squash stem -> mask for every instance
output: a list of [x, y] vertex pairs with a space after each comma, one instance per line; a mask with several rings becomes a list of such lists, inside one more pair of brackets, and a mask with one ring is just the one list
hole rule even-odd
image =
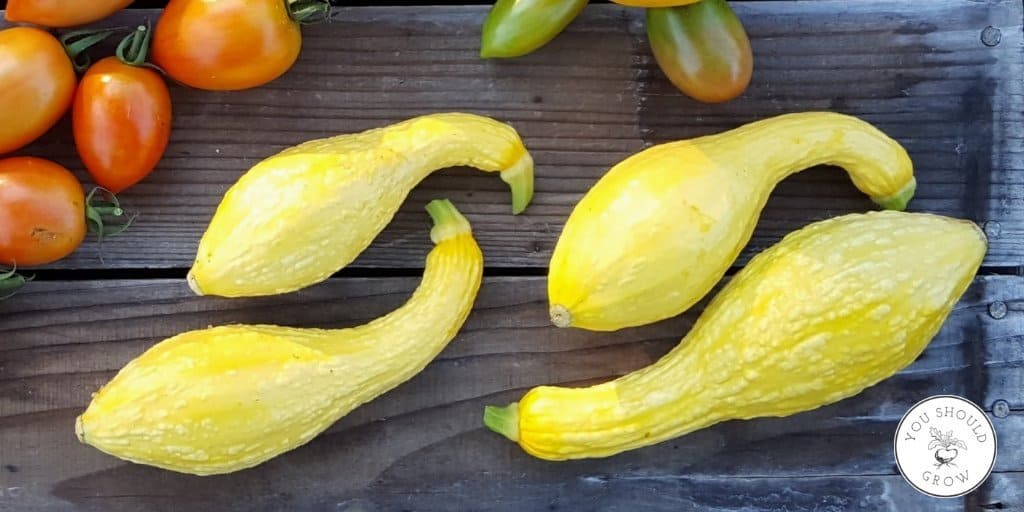
[[491, 406], [485, 406], [483, 420], [484, 424], [491, 430], [515, 442], [519, 441], [519, 423], [518, 403], [513, 403], [505, 407]]
[[518, 214], [525, 210], [532, 200], [534, 191], [534, 164], [532, 158], [529, 153], [524, 153], [522, 157], [514, 164], [500, 173], [501, 179], [509, 185], [511, 190], [513, 202], [513, 213]]
[[872, 198], [873, 202], [888, 210], [904, 211], [916, 192], [916, 178], [912, 178], [910, 182], [900, 191], [890, 196], [882, 198]]
[[434, 226], [431, 231], [431, 238], [434, 243], [438, 244], [453, 237], [471, 233], [471, 228], [469, 223], [448, 199], [440, 199], [434, 200], [427, 204], [426, 209], [428, 213], [434, 222]]

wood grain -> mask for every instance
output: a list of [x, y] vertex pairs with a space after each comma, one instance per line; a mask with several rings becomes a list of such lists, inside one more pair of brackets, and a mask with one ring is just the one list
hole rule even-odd
[[976, 502], [979, 510], [1005, 510], [1009, 511], [1024, 510], [1024, 472], [1016, 471], [1014, 472], [997, 473], [993, 475], [983, 488], [979, 490]]
[[[653, 143], [712, 133], [775, 114], [818, 109], [850, 113], [875, 123], [906, 146], [916, 163], [920, 188], [911, 208], [981, 221], [991, 240], [987, 266], [1024, 268], [1024, 36], [1020, 0], [800, 1], [732, 1], [752, 38], [758, 64], [751, 88], [741, 99], [724, 105], [702, 105], [679, 95], [661, 75], [647, 48], [640, 11], [595, 4], [547, 49], [515, 61], [485, 62], [475, 55], [486, 6], [339, 8], [337, 24], [306, 28], [304, 55], [290, 74], [267, 87], [239, 93], [210, 93], [173, 86], [176, 114], [174, 141], [156, 174], [122, 198], [141, 214], [135, 230], [98, 248], [94, 242], [55, 266], [73, 281], [37, 281], [18, 297], [0, 303], [0, 512], [180, 510], [268, 511], [531, 510], [801, 511], [1024, 510], [1024, 397], [1024, 277], [983, 275], [976, 280], [936, 339], [913, 365], [852, 399], [791, 417], [724, 423], [660, 445], [605, 459], [554, 464], [537, 460], [480, 426], [483, 405], [511, 402], [539, 384], [583, 385], [611, 378], [650, 364], [676, 344], [700, 310], [658, 324], [611, 334], [554, 329], [548, 320], [542, 277], [499, 277], [503, 273], [542, 273], [570, 208], [612, 164]], [[342, 278], [287, 296], [249, 300], [198, 299], [177, 279], [80, 280], [106, 268], [128, 277], [153, 276], [139, 269], [185, 269], [222, 192], [250, 165], [286, 146], [317, 137], [362, 130], [427, 112], [464, 110], [496, 116], [519, 129], [538, 162], [536, 200], [524, 216], [510, 216], [508, 189], [494, 177], [466, 169], [444, 170], [418, 186], [395, 220], [353, 267], [414, 275], [429, 247], [424, 203], [448, 196], [471, 218], [491, 274], [464, 329], [437, 360], [407, 384], [353, 412], [313, 442], [254, 469], [226, 476], [197, 478], [125, 463], [76, 442], [72, 424], [95, 390], [131, 359], [159, 340], [185, 330], [235, 322], [331, 327], [359, 324], [401, 305], [418, 282], [417, 277]], [[996, 472], [982, 488], [963, 499], [935, 500], [915, 492], [895, 471], [891, 441], [900, 417], [915, 401], [941, 392], [969, 397], [989, 412], [1000, 438]], [[741, 263], [788, 232], [820, 218], [872, 208], [838, 169], [814, 169], [785, 180], [773, 195]], [[66, 121], [22, 153], [51, 157], [71, 167], [84, 179]], [[159, 12], [134, 9], [108, 22], [132, 25]], [[1001, 31], [1000, 44], [988, 47], [980, 38], [984, 29]]]
[[[482, 406], [516, 400], [531, 386], [556, 383], [575, 385], [605, 380], [652, 363], [678, 342], [700, 309], [676, 319], [618, 333], [593, 333], [552, 328], [546, 318], [543, 278], [488, 277], [467, 326], [434, 363], [411, 381], [349, 415], [310, 444], [248, 471], [220, 477], [198, 478], [127, 464], [76, 442], [71, 427], [95, 390], [109, 379], [118, 368], [162, 338], [190, 329], [232, 322], [261, 322], [324, 327], [355, 325], [382, 314], [403, 303], [417, 283], [417, 278], [341, 279], [277, 299], [225, 300], [192, 297], [180, 280], [42, 282], [0, 306], [0, 489], [17, 489], [18, 497], [0, 497], [0, 509], [27, 510], [186, 510], [201, 505], [222, 510], [438, 510], [461, 509], [532, 510], [625, 510], [635, 503], [651, 510], [744, 510], [787, 506], [792, 510], [963, 510], [963, 500], [937, 502], [913, 491], [895, 472], [891, 442], [900, 416], [921, 398], [940, 393], [963, 394], [990, 410], [992, 391], [977, 379], [978, 372], [1005, 360], [989, 360], [1009, 332], [1024, 333], [1024, 311], [1016, 306], [998, 320], [988, 313], [992, 303], [1024, 304], [1024, 277], [979, 277], [924, 354], [908, 368], [859, 395], [830, 406], [790, 417], [725, 423], [655, 446], [610, 458], [554, 464], [530, 458], [515, 445], [481, 428]], [[998, 472], [1024, 471], [1021, 448], [1001, 441]], [[1012, 440], [1024, 431], [1016, 410], [1006, 418], [994, 417], [1001, 440]], [[986, 491], [986, 500], [1011, 491], [997, 485]]]
[[[678, 94], [659, 73], [645, 41], [640, 11], [595, 4], [554, 43], [531, 56], [510, 61], [486, 62], [476, 56], [480, 28], [487, 6], [343, 8], [334, 24], [306, 28], [303, 56], [290, 74], [265, 88], [237, 93], [212, 93], [173, 87], [176, 115], [174, 139], [159, 170], [149, 180], [123, 196], [141, 215], [135, 230], [103, 246], [104, 263], [94, 242], [53, 268], [184, 268], [190, 265], [199, 238], [222, 193], [246, 168], [286, 146], [317, 137], [362, 130], [427, 112], [464, 110], [496, 116], [520, 129], [538, 164], [535, 204], [522, 216], [509, 216], [509, 195], [497, 178], [464, 169], [447, 170], [427, 179], [410, 197], [395, 221], [353, 267], [417, 268], [428, 241], [422, 206], [433, 197], [451, 197], [473, 222], [491, 268], [545, 267], [564, 221], [579, 198], [612, 164], [652, 143], [712, 133], [779, 113], [817, 109], [847, 112], [872, 121], [906, 145], [916, 163], [920, 186], [913, 208], [987, 222], [992, 241], [987, 266], [1024, 265], [1024, 141], [1019, 128], [1024, 120], [1021, 1], [809, 1], [733, 2], [749, 32], [758, 58], [753, 83], [742, 99], [723, 105], [701, 105]], [[840, 171], [817, 169], [784, 181], [771, 199], [744, 259], [794, 229], [827, 216], [872, 208]], [[52, 157], [80, 171], [66, 122], [24, 153]], [[156, 11], [134, 10], [110, 22], [127, 25], [157, 15]], [[1001, 30], [1001, 43], [989, 48], [979, 36], [988, 26]]]

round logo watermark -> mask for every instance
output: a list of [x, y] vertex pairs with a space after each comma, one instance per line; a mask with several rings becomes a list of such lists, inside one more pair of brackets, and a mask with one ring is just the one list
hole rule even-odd
[[904, 416], [898, 426], [894, 442], [895, 456], [898, 468], [908, 483], [923, 493], [936, 497], [948, 498], [959, 497], [972, 491], [982, 484], [992, 472], [996, 455], [996, 436], [992, 423], [983, 410], [969, 400], [957, 396], [941, 395], [927, 398], [913, 406]]

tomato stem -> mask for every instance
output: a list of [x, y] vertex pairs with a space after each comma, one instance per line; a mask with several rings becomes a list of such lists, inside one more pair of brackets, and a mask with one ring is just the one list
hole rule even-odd
[[33, 280], [35, 276], [26, 277], [17, 273], [17, 267], [15, 264], [12, 269], [0, 273], [0, 301], [12, 297], [22, 287], [28, 282]]
[[85, 53], [88, 49], [103, 41], [123, 28], [110, 28], [108, 29], [87, 29], [72, 31], [64, 34], [59, 38], [67, 54], [71, 60], [77, 73], [82, 73], [91, 65], [92, 61], [88, 54]]
[[[126, 214], [115, 194], [101, 187], [95, 187], [88, 195], [86, 199], [86, 217], [90, 232], [97, 233], [98, 242], [102, 244], [104, 238], [115, 236], [124, 232], [131, 226], [137, 217], [137, 214], [132, 215], [122, 222], [111, 223], [104, 218], [108, 217], [123, 218]], [[97, 193], [102, 192], [101, 197], [97, 198]]]
[[330, 2], [326, 0], [294, 0], [288, 3], [288, 11], [291, 19], [300, 24], [312, 24], [321, 23], [329, 20], [331, 8]]
[[145, 25], [140, 25], [129, 35], [122, 40], [118, 45], [116, 51], [116, 55], [121, 62], [127, 65], [134, 66], [142, 66], [146, 65], [152, 34], [151, 23], [148, 19]]

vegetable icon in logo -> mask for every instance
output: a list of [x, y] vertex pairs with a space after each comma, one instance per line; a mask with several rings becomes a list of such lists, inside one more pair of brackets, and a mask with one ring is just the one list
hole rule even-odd
[[929, 450], [935, 449], [934, 456], [937, 462], [934, 467], [939, 468], [943, 466], [947, 466], [958, 467], [952, 461], [958, 456], [959, 452], [957, 448], [967, 450], [966, 444], [962, 441], [954, 437], [952, 430], [943, 433], [935, 427], [931, 427], [929, 432], [933, 439], [929, 442], [928, 447]]

